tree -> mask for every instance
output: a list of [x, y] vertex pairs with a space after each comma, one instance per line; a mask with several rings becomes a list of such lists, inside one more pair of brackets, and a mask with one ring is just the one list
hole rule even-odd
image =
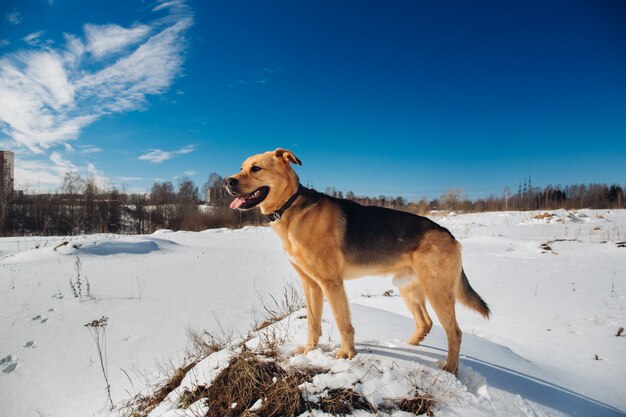
[[0, 236], [4, 236], [5, 224], [7, 218], [7, 214], [9, 210], [13, 195], [6, 190], [0, 189]]
[[446, 191], [440, 198], [440, 202], [442, 206], [441, 208], [445, 210], [453, 210], [457, 209], [459, 201], [463, 199], [462, 194], [462, 190], [457, 188], [453, 188]]
[[84, 189], [84, 182], [81, 176], [77, 172], [73, 171], [69, 171], [65, 173], [62, 184], [60, 188], [60, 193], [68, 195], [74, 195], [81, 194]]
[[507, 186], [505, 186], [503, 192], [505, 203], [505, 211], [508, 211], [509, 196], [510, 192], [509, 187]]
[[203, 198], [211, 205], [215, 207], [225, 207], [228, 199], [226, 190], [224, 186], [224, 178], [214, 172], [209, 175], [207, 181], [203, 184], [202, 190]]
[[624, 199], [624, 193], [622, 187], [616, 184], [612, 184], [608, 189], [606, 195], [606, 199], [610, 202], [611, 206], [616, 207], [621, 207]]
[[154, 226], [161, 227], [169, 227], [173, 212], [173, 206], [175, 197], [174, 188], [171, 182], [155, 182], [152, 187], [150, 195], [150, 203], [155, 206], [152, 212], [151, 222]]

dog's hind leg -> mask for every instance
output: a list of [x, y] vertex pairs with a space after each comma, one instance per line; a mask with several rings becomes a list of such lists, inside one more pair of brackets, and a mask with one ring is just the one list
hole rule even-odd
[[307, 317], [308, 333], [306, 345], [296, 348], [296, 354], [305, 354], [316, 348], [321, 334], [321, 325], [323, 306], [323, 293], [321, 287], [298, 267], [294, 265], [301, 281], [305, 297], [307, 312]]
[[441, 324], [444, 328], [447, 337], [448, 345], [448, 354], [443, 369], [454, 374], [457, 372], [461, 341], [462, 337], [462, 333], [456, 320], [455, 311], [455, 301], [450, 289], [445, 289], [440, 286], [436, 286], [433, 288], [427, 288], [426, 291], [430, 302]]
[[412, 256], [412, 267], [425, 291], [427, 297], [446, 333], [448, 345], [448, 354], [443, 369], [454, 374], [457, 372], [462, 334], [456, 319], [455, 308], [455, 292], [462, 269], [461, 262], [460, 245], [450, 235], [440, 232], [433, 232], [424, 238], [419, 251], [415, 251]]
[[408, 344], [417, 345], [423, 340], [430, 331], [432, 327], [432, 321], [427, 311], [425, 302], [426, 302], [424, 290], [422, 286], [415, 280], [405, 286], [399, 287], [399, 291], [407, 307], [414, 317], [416, 328], [412, 336], [407, 341]]

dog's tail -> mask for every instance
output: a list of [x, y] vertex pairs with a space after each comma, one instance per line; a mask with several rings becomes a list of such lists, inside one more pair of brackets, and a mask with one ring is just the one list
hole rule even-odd
[[457, 296], [461, 303], [481, 314], [484, 318], [488, 319], [491, 312], [487, 304], [471, 286], [463, 269], [462, 268], [461, 276], [461, 280], [460, 284], [457, 288]]

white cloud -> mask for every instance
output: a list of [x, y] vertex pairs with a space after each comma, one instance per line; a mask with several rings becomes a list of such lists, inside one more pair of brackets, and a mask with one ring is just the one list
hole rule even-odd
[[[78, 138], [82, 129], [106, 114], [142, 109], [147, 106], [147, 96], [161, 94], [168, 89], [182, 68], [186, 30], [192, 25], [192, 18], [182, 3], [177, 2], [176, 14], [174, 5], [159, 4], [171, 12], [166, 18], [160, 18], [148, 23], [127, 28], [112, 24], [102, 25], [85, 24], [83, 37], [65, 33], [65, 47], [52, 48], [48, 43], [40, 41], [43, 31], [30, 34], [23, 39], [33, 46], [49, 45], [44, 48], [18, 51], [0, 58], [0, 131], [11, 139], [14, 146], [27, 148], [37, 154], [44, 154], [48, 149]], [[93, 147], [80, 152], [87, 153], [98, 152], [99, 148]], [[94, 61], [93, 57], [108, 58]]]
[[38, 191], [52, 190], [58, 188], [62, 182], [62, 179], [65, 172], [58, 169], [58, 167], [51, 165], [46, 161], [22, 160], [16, 157], [15, 166], [15, 174], [16, 188], [31, 191]]
[[129, 46], [137, 43], [145, 38], [150, 31], [150, 26], [146, 25], [141, 25], [131, 28], [127, 28], [114, 24], [101, 25], [87, 24], [83, 28], [86, 36], [86, 49], [97, 57], [102, 57], [110, 54], [119, 52]]
[[195, 145], [187, 145], [177, 151], [175, 152], [178, 154], [187, 154], [192, 152], [196, 150], [196, 149]]
[[0, 47], [4, 47], [10, 45], [10, 41], [9, 41], [5, 39], [0, 39]]
[[59, 152], [54, 152], [50, 155], [50, 159], [54, 164], [55, 166], [67, 172], [68, 171], [73, 171], [77, 170], [77, 167], [71, 162], [65, 159], [61, 153]]
[[16, 188], [28, 191], [45, 192], [51, 192], [56, 190], [62, 185], [65, 174], [69, 172], [76, 172], [84, 178], [91, 178], [96, 182], [97, 186], [103, 189], [109, 188], [111, 183], [110, 179], [92, 163], [88, 162], [84, 165], [77, 165], [70, 161], [59, 151], [55, 151], [49, 155], [36, 156], [34, 160], [21, 152], [16, 153], [15, 172]]
[[13, 11], [5, 14], [5, 18], [4, 20], [12, 25], [19, 25], [23, 20], [23, 18], [20, 12], [15, 9]]
[[78, 148], [79, 148], [81, 153], [84, 154], [92, 154], [102, 152], [102, 149], [93, 145], [79, 145]]
[[87, 75], [76, 83], [78, 88], [85, 89], [92, 92], [101, 109], [107, 112], [118, 112], [141, 108], [145, 103], [147, 94], [161, 94], [167, 89], [182, 66], [182, 51], [181, 38], [183, 33], [192, 22], [188, 20], [183, 20], [167, 28], [151, 37], [134, 51], [111, 65], [96, 73]]
[[39, 38], [46, 32], [44, 31], [39, 31], [28, 34], [22, 39], [28, 44], [32, 46], [36, 46], [39, 45]]
[[158, 2], [161, 3], [152, 9], [154, 10], [152, 11], [157, 11], [167, 9], [169, 8], [174, 9], [178, 9], [186, 7], [185, 1], [181, 0], [176, 0], [164, 1], [162, 0]]
[[148, 162], [157, 164], [170, 159], [177, 155], [187, 154], [195, 151], [195, 145], [188, 145], [176, 151], [165, 151], [158, 149], [154, 149], [147, 153], [139, 156], [138, 159], [148, 161]]
[[16, 153], [15, 170], [15, 174], [16, 188], [21, 189], [40, 191], [51, 191], [57, 188], [61, 185], [65, 173], [69, 171], [79, 171], [78, 167], [71, 162], [65, 159], [60, 152], [54, 152], [48, 156], [48, 160], [44, 158], [32, 159], [27, 159], [23, 153]]

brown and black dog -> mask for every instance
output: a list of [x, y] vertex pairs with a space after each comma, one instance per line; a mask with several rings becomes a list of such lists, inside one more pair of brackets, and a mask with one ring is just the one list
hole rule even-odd
[[299, 183], [299, 179], [291, 164], [302, 164], [292, 152], [282, 149], [251, 156], [244, 162], [240, 172], [225, 180], [228, 192], [236, 197], [230, 207], [243, 210], [259, 207], [281, 239], [285, 251], [302, 282], [307, 305], [308, 337], [306, 345], [299, 348], [297, 353], [305, 353], [316, 347], [320, 336], [323, 296], [328, 300], [341, 336], [341, 347], [336, 356], [342, 359], [355, 357], [354, 330], [351, 324], [349, 306], [343, 281], [367, 275], [390, 275], [399, 289], [401, 296], [414, 317], [416, 328], [408, 343], [416, 345], [427, 335], [433, 325], [424, 303], [427, 296], [446, 333], [448, 341], [448, 356], [443, 368], [452, 373], [457, 372], [461, 338], [461, 331], [455, 317], [455, 300], [489, 318], [489, 307], [471, 287], [462, 268], [461, 247], [449, 231], [427, 218], [408, 213], [375, 206], [363, 206], [348, 200], [334, 198], [303, 187]]

